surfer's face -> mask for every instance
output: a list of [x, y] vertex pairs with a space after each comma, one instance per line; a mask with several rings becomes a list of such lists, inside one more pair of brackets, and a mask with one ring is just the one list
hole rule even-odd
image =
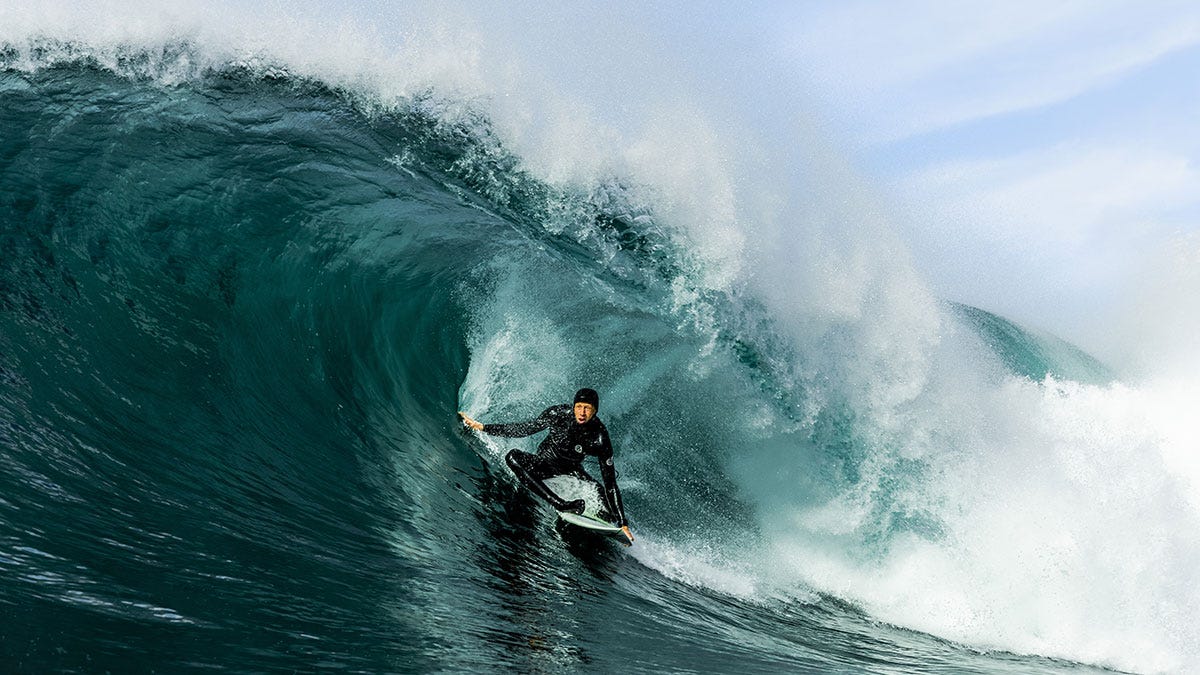
[[588, 403], [579, 402], [574, 404], [574, 415], [578, 424], [585, 424], [591, 420], [595, 413], [595, 407]]

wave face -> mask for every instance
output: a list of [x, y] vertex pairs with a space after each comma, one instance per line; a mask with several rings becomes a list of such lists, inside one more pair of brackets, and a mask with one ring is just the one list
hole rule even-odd
[[[1156, 438], [1138, 415], [1145, 400], [1079, 351], [977, 309], [932, 301], [907, 271], [877, 273], [852, 297], [794, 306], [785, 291], [806, 278], [792, 266], [754, 258], [754, 275], [713, 256], [704, 223], [680, 226], [671, 200], [612, 174], [586, 184], [543, 180], [506, 146], [483, 110], [464, 112], [427, 90], [381, 104], [353, 89], [246, 60], [191, 68], [208, 57], [188, 42], [101, 58], [79, 45], [52, 42], [6, 50], [0, 93], [0, 597], [9, 615], [0, 642], [3, 662], [20, 670], [350, 669], [409, 672], [487, 670], [794, 672], [1088, 672], [1096, 665], [1162, 671], [1196, 664], [1197, 522], [1183, 490], [1155, 458]], [[456, 409], [494, 421], [530, 416], [585, 385], [600, 389], [637, 544], [630, 548], [555, 525], [549, 510], [521, 490], [500, 459], [507, 447], [457, 429]], [[730, 243], [770, 239], [749, 227]]]

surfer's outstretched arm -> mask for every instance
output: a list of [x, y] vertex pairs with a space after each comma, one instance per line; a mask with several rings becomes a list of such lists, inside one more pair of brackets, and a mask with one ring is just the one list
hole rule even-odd
[[463, 412], [458, 413], [465, 425], [477, 431], [482, 431], [486, 434], [507, 437], [522, 437], [529, 436], [549, 428], [553, 420], [552, 412], [553, 406], [544, 411], [535, 419], [519, 422], [499, 424], [483, 424], [473, 419]]

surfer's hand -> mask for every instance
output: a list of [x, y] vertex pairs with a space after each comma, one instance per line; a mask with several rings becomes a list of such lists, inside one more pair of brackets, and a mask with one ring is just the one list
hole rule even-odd
[[483, 424], [471, 418], [465, 413], [460, 411], [458, 414], [462, 419], [464, 425], [476, 431], [482, 431], [484, 426]]
[[621, 530], [629, 540], [630, 544], [635, 540], [628, 526], [621, 526]]

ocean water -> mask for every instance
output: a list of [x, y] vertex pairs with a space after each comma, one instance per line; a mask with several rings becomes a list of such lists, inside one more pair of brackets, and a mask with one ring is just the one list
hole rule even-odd
[[[589, 113], [542, 101], [544, 88], [518, 104], [496, 100], [489, 68], [445, 63], [420, 43], [382, 66], [348, 48], [376, 40], [358, 23], [341, 24], [331, 45], [256, 42], [236, 32], [219, 36], [152, 16], [131, 30], [69, 13], [54, 20], [11, 13], [0, 51], [0, 657], [6, 672], [352, 671], [357, 672], [1183, 672], [1200, 668], [1200, 531], [1193, 489], [1166, 461], [1176, 441], [1153, 414], [1159, 399], [1071, 345], [988, 312], [934, 297], [869, 206], [851, 217], [820, 181], [775, 210], [756, 211], [761, 186], [704, 153], [750, 151], [737, 124], [681, 115], [630, 142], [619, 133], [585, 148], [560, 134]], [[504, 467], [503, 452], [537, 441], [484, 438], [459, 427], [458, 409], [490, 422], [530, 417], [585, 385], [600, 390], [635, 545], [563, 527]], [[282, 23], [289, 39], [312, 26]], [[675, 144], [680, 126], [699, 144]], [[398, 81], [379, 74], [409, 67]]]

